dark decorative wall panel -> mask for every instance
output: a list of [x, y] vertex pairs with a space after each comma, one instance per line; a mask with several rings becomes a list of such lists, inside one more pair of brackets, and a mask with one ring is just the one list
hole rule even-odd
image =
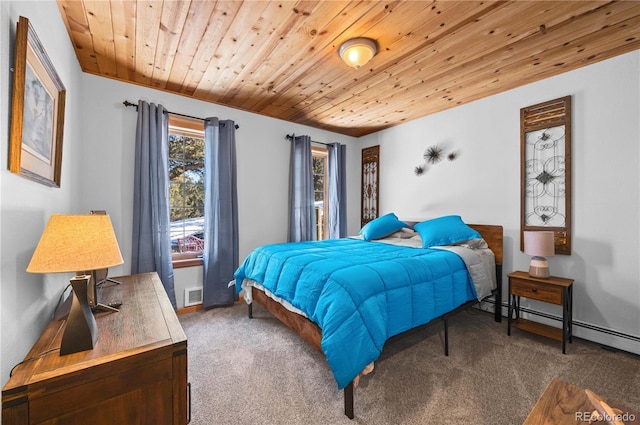
[[362, 149], [362, 174], [361, 178], [362, 184], [361, 219], [361, 226], [374, 219], [378, 216], [378, 212], [379, 202], [378, 198], [379, 190], [378, 186], [379, 176], [379, 145]]

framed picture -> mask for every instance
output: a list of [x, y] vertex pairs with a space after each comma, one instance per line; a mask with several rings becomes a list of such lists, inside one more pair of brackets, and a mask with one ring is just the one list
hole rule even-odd
[[524, 250], [523, 231], [554, 231], [555, 254], [571, 255], [571, 192], [572, 188], [571, 173], [571, 96], [567, 96], [520, 109], [521, 110], [521, 250]]
[[21, 16], [17, 25], [15, 55], [9, 159], [9, 170], [46, 185], [60, 188], [65, 100], [66, 91], [41, 43], [27, 18]]

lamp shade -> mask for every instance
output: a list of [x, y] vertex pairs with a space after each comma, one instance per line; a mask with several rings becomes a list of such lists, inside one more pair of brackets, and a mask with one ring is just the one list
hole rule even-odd
[[122, 264], [123, 260], [111, 222], [108, 215], [52, 215], [44, 231], [27, 268], [27, 272], [40, 273], [76, 272], [80, 271], [102, 269]]
[[339, 55], [346, 64], [357, 69], [371, 60], [377, 52], [377, 45], [374, 40], [367, 38], [355, 38], [346, 41], [340, 46]]
[[541, 257], [547, 257], [554, 256], [555, 252], [554, 239], [554, 232], [550, 231], [524, 231], [524, 251], [526, 255]]

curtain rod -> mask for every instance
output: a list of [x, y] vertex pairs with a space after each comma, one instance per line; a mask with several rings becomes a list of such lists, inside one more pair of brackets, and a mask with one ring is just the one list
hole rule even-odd
[[[198, 120], [205, 121], [205, 119], [188, 115], [173, 112], [167, 111], [168, 113], [179, 116]], [[136, 111], [138, 110], [138, 105], [128, 101], [126, 100], [122, 102], [125, 106], [126, 107], [135, 107]], [[239, 130], [239, 125], [235, 123], [235, 128]]]
[[[311, 143], [319, 144], [322, 145], [326, 146], [330, 146], [333, 144], [318, 142], [312, 140]], [[285, 137], [288, 140], [292, 140], [294, 136], [292, 135], [287, 134]]]

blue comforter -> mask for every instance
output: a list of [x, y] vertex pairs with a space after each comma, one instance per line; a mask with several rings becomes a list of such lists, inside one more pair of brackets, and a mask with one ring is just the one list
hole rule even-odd
[[241, 282], [246, 278], [257, 281], [275, 295], [287, 301], [302, 311], [322, 329], [322, 348], [340, 389], [344, 388], [370, 363], [378, 359], [386, 339], [402, 332], [426, 323], [476, 297], [476, 290], [462, 259], [453, 252], [434, 249], [412, 248], [346, 238], [322, 241], [287, 243], [262, 246], [253, 251], [235, 273], [237, 291], [241, 291]]

